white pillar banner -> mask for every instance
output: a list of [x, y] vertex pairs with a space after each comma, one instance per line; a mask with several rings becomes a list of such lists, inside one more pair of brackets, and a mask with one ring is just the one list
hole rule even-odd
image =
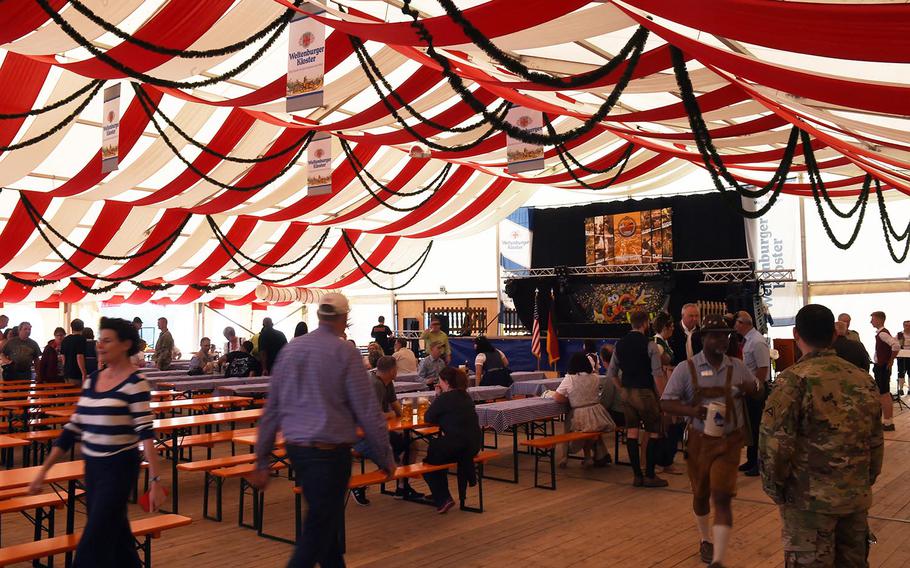
[[120, 92], [120, 83], [105, 88], [103, 99], [102, 136], [102, 173], [107, 173], [118, 169], [119, 157]]
[[[293, 18], [289, 26], [288, 67], [286, 94], [286, 112], [292, 112], [322, 106], [324, 94], [325, 33], [325, 26], [308, 15], [297, 12]], [[323, 9], [312, 4], [304, 4], [302, 8], [318, 15], [324, 12]]]
[[[512, 173], [519, 173], [544, 169], [544, 147], [536, 144], [528, 144], [513, 138], [507, 135], [507, 159], [508, 163], [507, 172]], [[541, 133], [543, 129], [543, 112], [519, 106], [514, 106], [507, 112], [506, 121], [530, 133]]]
[[[782, 195], [767, 213], [757, 219], [746, 219], [747, 243], [749, 252], [756, 264], [756, 270], [795, 269], [796, 279], [801, 280], [801, 243], [799, 231], [799, 198]], [[800, 282], [770, 283], [770, 294], [763, 297], [775, 326], [790, 326], [794, 324], [796, 312], [802, 307], [802, 295]], [[742, 199], [744, 208], [754, 211], [765, 205], [768, 200], [767, 196], [759, 199]]]
[[[499, 260], [501, 269], [500, 290], [504, 292], [504, 281], [510, 271], [525, 269], [531, 268], [532, 234], [530, 228], [530, 221], [529, 208], [521, 207], [499, 223], [499, 250], [500, 256]], [[505, 294], [501, 293], [502, 302], [507, 309], [514, 309], [514, 302]]]
[[307, 196], [331, 194], [332, 190], [332, 184], [331, 180], [332, 170], [331, 166], [332, 162], [331, 137], [328, 133], [317, 133], [311, 141], [307, 150]]

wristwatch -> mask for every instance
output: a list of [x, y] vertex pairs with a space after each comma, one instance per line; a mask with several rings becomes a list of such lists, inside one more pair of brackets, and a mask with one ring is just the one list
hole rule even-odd
[[156, 475], [150, 479], [150, 483], [159, 483], [160, 481], [160, 476], [158, 476]]

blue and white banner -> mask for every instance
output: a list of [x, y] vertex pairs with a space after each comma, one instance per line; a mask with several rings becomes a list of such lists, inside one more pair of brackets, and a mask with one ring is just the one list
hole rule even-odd
[[328, 133], [321, 132], [314, 136], [307, 149], [307, 196], [331, 194], [332, 189], [332, 150], [331, 146], [332, 138]]
[[[757, 219], [746, 219], [747, 245], [751, 257], [755, 262], [757, 270], [795, 269], [796, 282], [778, 283], [769, 284], [771, 293], [763, 298], [775, 326], [790, 326], [794, 324], [796, 312], [802, 307], [803, 301], [800, 281], [804, 277], [801, 273], [801, 243], [799, 217], [799, 197], [781, 195], [768, 213]], [[759, 199], [742, 199], [743, 208], [754, 211], [759, 209], [768, 202], [767, 196]]]
[[[325, 26], [308, 15], [297, 12], [289, 25], [288, 68], [286, 94], [286, 111], [291, 112], [322, 106], [324, 93], [325, 31]], [[304, 4], [301, 8], [315, 14], [324, 13], [323, 9], [311, 4]]]
[[[524, 143], [507, 135], [507, 160], [508, 164], [507, 171], [511, 173], [519, 173], [544, 169], [544, 158], [544, 149], [542, 145]], [[506, 121], [530, 133], [541, 133], [543, 129], [543, 116], [542, 112], [515, 105], [507, 112]]]
[[120, 82], [104, 89], [103, 99], [102, 136], [102, 162], [101, 169], [102, 173], [107, 173], [118, 169], [119, 159], [120, 92]]
[[[530, 228], [530, 208], [521, 207], [500, 222], [498, 230], [499, 238], [500, 265], [502, 278], [500, 282], [500, 289], [503, 289], [504, 279], [509, 276], [510, 271], [525, 269], [531, 268], [532, 234]], [[504, 294], [500, 294], [504, 305], [510, 309], [514, 308], [511, 298]]]

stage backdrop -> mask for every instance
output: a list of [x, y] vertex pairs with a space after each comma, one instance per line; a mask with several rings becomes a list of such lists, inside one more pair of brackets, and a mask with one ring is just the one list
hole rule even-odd
[[[662, 245], [661, 250], [672, 250], [673, 261], [731, 259], [748, 257], [743, 218], [730, 208], [718, 194], [600, 203], [566, 208], [538, 209], [533, 212], [531, 228], [534, 234], [532, 250], [532, 267], [585, 266], [591, 249], [586, 223], [589, 219], [608, 216], [621, 220], [623, 213], [643, 211], [668, 210], [671, 220], [672, 247]], [[675, 273], [669, 277], [599, 277], [541, 278], [512, 280], [506, 289], [524, 323], [531, 328], [535, 288], [539, 290], [541, 319], [544, 329], [549, 307], [550, 289], [555, 290], [557, 331], [561, 337], [619, 337], [628, 329], [626, 319], [629, 311], [643, 309], [651, 313], [668, 309], [677, 319], [681, 306], [686, 302], [700, 300], [724, 301], [744, 293], [740, 286], [702, 285], [700, 273]]]

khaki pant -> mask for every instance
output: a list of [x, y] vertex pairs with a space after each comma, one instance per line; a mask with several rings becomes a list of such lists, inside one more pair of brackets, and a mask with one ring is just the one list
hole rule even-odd
[[782, 535], [786, 568], [864, 568], [868, 566], [868, 536], [867, 511], [844, 515], [829, 515], [802, 510], [785, 505], [780, 507], [783, 526]]

